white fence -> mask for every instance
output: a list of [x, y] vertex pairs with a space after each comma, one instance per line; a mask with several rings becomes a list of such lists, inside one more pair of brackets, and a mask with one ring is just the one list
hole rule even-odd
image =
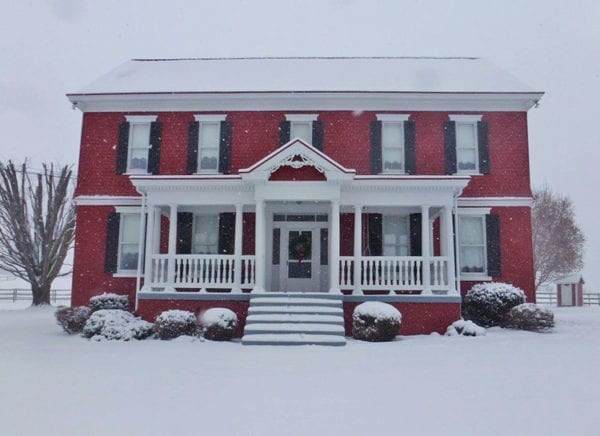
[[[20, 288], [22, 289], [0, 289], [0, 300], [10, 301], [14, 302], [19, 301], [23, 301], [32, 300], [32, 293], [30, 289]], [[61, 301], [69, 302], [71, 298], [71, 290], [67, 289], [52, 289], [50, 292], [50, 301], [54, 303]]]
[[[538, 304], [557, 305], [557, 292], [546, 292], [538, 291], [536, 294], [536, 300]], [[583, 292], [583, 305], [587, 306], [594, 305], [600, 305], [600, 293], [589, 293]]]

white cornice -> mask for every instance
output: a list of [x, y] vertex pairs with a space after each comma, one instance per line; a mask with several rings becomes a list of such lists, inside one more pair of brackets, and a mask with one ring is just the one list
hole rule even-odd
[[137, 111], [162, 112], [167, 111], [313, 111], [343, 110], [366, 111], [526, 111], [533, 107], [541, 98], [543, 93], [421, 93], [400, 92], [396, 93], [384, 92], [379, 93], [337, 92], [289, 93], [218, 93], [144, 94], [71, 94], [67, 96], [74, 106], [85, 112], [114, 112]]
[[512, 197], [509, 196], [505, 197], [468, 197], [458, 198], [457, 201], [459, 207], [532, 207], [533, 203], [533, 198], [529, 197]]
[[96, 196], [90, 195], [84, 195], [78, 196], [74, 199], [75, 206], [141, 206], [141, 197], [125, 196], [118, 196], [100, 195]]

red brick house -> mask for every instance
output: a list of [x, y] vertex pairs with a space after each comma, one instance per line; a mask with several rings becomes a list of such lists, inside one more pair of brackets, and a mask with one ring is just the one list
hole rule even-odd
[[[83, 114], [78, 186], [76, 191], [77, 221], [73, 282], [73, 305], [85, 304], [91, 296], [107, 291], [126, 294], [139, 314], [149, 320], [168, 307], [197, 311], [212, 307], [230, 307], [241, 318], [239, 334], [268, 340], [279, 322], [290, 338], [325, 332], [329, 320], [338, 334], [342, 312], [347, 334], [353, 306], [372, 299], [391, 303], [403, 313], [403, 334], [439, 332], [460, 316], [461, 293], [480, 281], [504, 281], [525, 289], [528, 301], [534, 301], [527, 112], [543, 97], [507, 73], [479, 58], [245, 58], [213, 59], [131, 60], [67, 97]], [[313, 321], [313, 330], [298, 327]], [[291, 307], [286, 313], [273, 309]]]

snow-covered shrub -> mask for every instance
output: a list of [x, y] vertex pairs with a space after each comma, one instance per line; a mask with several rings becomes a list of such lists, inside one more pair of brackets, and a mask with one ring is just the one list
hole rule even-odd
[[113, 340], [119, 340], [144, 339], [150, 337], [154, 332], [154, 328], [153, 324], [136, 317], [129, 312], [119, 309], [101, 309], [91, 314], [83, 329], [83, 336], [89, 338], [93, 338]]
[[223, 308], [211, 308], [200, 314], [199, 319], [203, 337], [210, 340], [219, 341], [227, 341], [233, 338], [236, 330], [238, 321], [235, 313], [229, 309]]
[[525, 302], [525, 295], [522, 290], [510, 284], [504, 283], [491, 283], [480, 283], [473, 286], [467, 293], [463, 302], [462, 309], [464, 319], [471, 320], [482, 327], [501, 326], [505, 324], [507, 315], [510, 309]]
[[117, 309], [128, 311], [129, 309], [129, 305], [128, 296], [111, 293], [103, 293], [103, 294], [90, 298], [89, 306], [93, 313], [99, 310]]
[[531, 303], [525, 303], [514, 307], [509, 312], [508, 317], [506, 322], [506, 326], [511, 328], [525, 330], [535, 331], [539, 332], [546, 331], [554, 327], [554, 315], [552, 311], [547, 308]]
[[91, 310], [85, 306], [80, 306], [76, 307], [61, 307], [56, 310], [55, 315], [57, 322], [67, 333], [72, 334], [81, 332], [85, 324], [91, 313]]
[[447, 328], [446, 335], [449, 336], [455, 336], [459, 335], [466, 336], [482, 336], [486, 334], [485, 328], [479, 326], [471, 321], [466, 321], [461, 319], [454, 322]]
[[392, 341], [399, 332], [402, 318], [401, 314], [396, 308], [389, 304], [380, 302], [367, 302], [357, 305], [353, 312], [352, 321], [352, 336], [356, 339], [373, 342]]
[[157, 337], [164, 340], [172, 339], [184, 335], [193, 336], [197, 334], [198, 330], [197, 321], [195, 316], [192, 312], [181, 310], [168, 310], [163, 312], [156, 318], [155, 327]]

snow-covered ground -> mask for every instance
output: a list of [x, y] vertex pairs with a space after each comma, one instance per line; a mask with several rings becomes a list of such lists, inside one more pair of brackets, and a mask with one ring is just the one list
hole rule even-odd
[[553, 333], [543, 334], [492, 329], [483, 337], [449, 337], [433, 336], [403, 337], [392, 343], [373, 344], [350, 341], [346, 347], [254, 347], [231, 343], [215, 343], [196, 341], [95, 342], [64, 334], [54, 322], [52, 309], [3, 310], [16, 306], [3, 304], [0, 311], [0, 435], [170, 435], [189, 434], [212, 435], [369, 435], [400, 434], [437, 435], [600, 435], [600, 307], [555, 309], [558, 325]]

